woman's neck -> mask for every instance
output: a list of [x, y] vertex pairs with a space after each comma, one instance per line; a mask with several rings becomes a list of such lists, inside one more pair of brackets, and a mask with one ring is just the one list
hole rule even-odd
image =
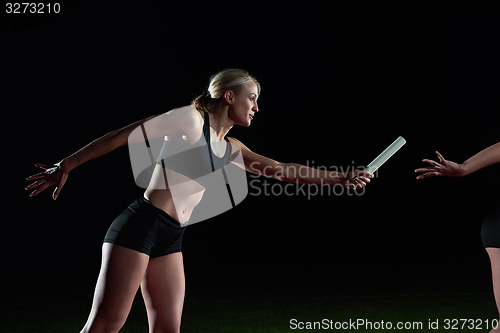
[[212, 113], [209, 113], [210, 121], [210, 126], [216, 136], [218, 141], [223, 141], [229, 131], [234, 125], [234, 121], [229, 118], [228, 113], [229, 107], [225, 106], [220, 108], [216, 114]]

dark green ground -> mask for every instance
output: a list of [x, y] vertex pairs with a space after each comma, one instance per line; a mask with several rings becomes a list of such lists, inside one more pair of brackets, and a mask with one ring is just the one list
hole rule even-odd
[[[187, 296], [183, 317], [182, 332], [286, 332], [301, 331], [290, 329], [290, 320], [294, 318], [299, 321], [308, 322], [320, 321], [327, 319], [339, 322], [361, 319], [365, 319], [372, 322], [389, 321], [394, 324], [398, 322], [423, 322], [423, 329], [410, 331], [421, 332], [466, 332], [471, 330], [461, 328], [461, 322], [454, 331], [444, 329], [445, 319], [492, 319], [497, 318], [493, 295], [488, 293], [455, 293], [453, 294], [427, 294], [360, 297], [307, 297], [303, 296], [291, 297], [251, 297], [215, 300], [205, 299], [191, 300]], [[2, 304], [0, 332], [48, 332], [52, 333], [67, 332], [79, 332], [86, 319], [90, 305], [89, 301], [41, 301], [12, 304]], [[141, 297], [138, 296], [128, 320], [121, 332], [147, 332], [147, 320]], [[439, 319], [440, 330], [428, 330], [428, 320], [435, 321]], [[367, 332], [364, 328], [355, 332]], [[388, 330], [376, 330], [376, 332], [384, 332]], [[392, 332], [399, 331], [393, 328]]]

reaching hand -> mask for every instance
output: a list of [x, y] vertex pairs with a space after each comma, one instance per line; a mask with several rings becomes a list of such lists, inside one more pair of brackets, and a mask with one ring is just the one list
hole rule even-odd
[[461, 164], [458, 164], [452, 161], [445, 160], [443, 156], [437, 151], [435, 152], [439, 159], [439, 162], [427, 159], [423, 159], [422, 162], [428, 163], [435, 166], [434, 167], [420, 168], [415, 170], [415, 172], [425, 172], [415, 178], [417, 179], [422, 179], [435, 176], [452, 177], [458, 177], [463, 176], [463, 168]]
[[45, 190], [48, 186], [56, 185], [56, 189], [53, 193], [53, 199], [56, 200], [68, 177], [68, 172], [64, 171], [61, 167], [59, 163], [50, 168], [43, 164], [35, 163], [35, 166], [45, 170], [45, 171], [28, 177], [27, 180], [39, 179], [38, 180], [26, 187], [25, 190], [29, 190], [35, 188], [37, 189], [30, 193], [30, 197], [34, 196]]

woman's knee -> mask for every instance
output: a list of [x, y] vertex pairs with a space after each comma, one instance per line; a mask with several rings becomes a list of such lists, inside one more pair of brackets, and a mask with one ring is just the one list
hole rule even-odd
[[109, 311], [97, 311], [95, 317], [87, 323], [81, 333], [116, 333], [120, 331], [124, 324], [126, 320], [127, 316], [115, 314]]
[[167, 324], [162, 326], [159, 325], [154, 327], [153, 332], [154, 333], [180, 333], [180, 323], [179, 325], [171, 324]]
[[102, 327], [106, 327], [106, 332], [118, 332], [122, 328], [125, 323], [128, 316], [128, 310], [126, 313], [118, 311], [111, 309], [103, 309], [97, 312], [96, 318], [96, 322]]

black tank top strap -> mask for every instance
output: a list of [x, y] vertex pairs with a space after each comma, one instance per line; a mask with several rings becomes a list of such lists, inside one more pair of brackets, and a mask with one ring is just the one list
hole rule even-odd
[[212, 151], [210, 141], [210, 128], [209, 117], [208, 112], [204, 112], [204, 122], [203, 131], [207, 145], [208, 149], [208, 154], [210, 159], [212, 170], [213, 173], [215, 169], [215, 168], [213, 160]]
[[[212, 172], [216, 170], [214, 162], [213, 152], [211, 147], [210, 134], [210, 121], [208, 112], [204, 112], [204, 122], [203, 131], [208, 148], [208, 151], [212, 169]], [[225, 154], [222, 158], [222, 165], [218, 162], [217, 166], [217, 169], [223, 167], [228, 163], [230, 155], [232, 154], [232, 148], [227, 137], [227, 136], [224, 138], [228, 145], [228, 147]], [[217, 160], [221, 160], [220, 158]]]

